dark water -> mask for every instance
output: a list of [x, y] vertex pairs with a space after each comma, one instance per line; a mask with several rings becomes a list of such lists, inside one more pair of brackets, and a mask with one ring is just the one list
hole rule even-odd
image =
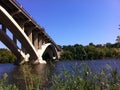
[[[9, 77], [8, 77], [10, 82], [12, 82], [10, 83], [14, 82], [14, 77], [18, 77], [20, 78], [22, 77], [21, 73], [21, 69], [23, 69], [27, 67], [28, 68], [24, 70], [29, 70], [29, 69], [33, 71], [31, 71], [31, 75], [34, 74], [40, 75], [39, 76], [43, 79], [47, 77], [45, 76], [49, 76], [52, 75], [53, 73], [57, 73], [55, 74], [60, 75], [62, 70], [65, 68], [66, 70], [70, 72], [71, 71], [73, 70], [71, 69], [75, 69], [73, 68], [77, 66], [79, 67], [83, 67], [83, 64], [87, 64], [91, 69], [91, 70], [96, 71], [96, 72], [101, 70], [103, 68], [108, 68], [108, 64], [112, 69], [117, 69], [119, 73], [120, 71], [120, 60], [115, 60], [111, 59], [113, 60], [96, 60], [88, 61], [90, 60], [86, 61], [75, 61], [77, 60], [71, 61], [59, 61], [51, 65], [52, 64], [45, 64], [31, 65], [33, 66], [27, 65], [17, 66], [13, 64], [0, 64], [0, 76], [1, 78], [3, 74], [6, 73], [7, 73]], [[46, 75], [46, 73], [47, 71], [47, 74], [51, 74], [50, 75]]]
[[[34, 73], [41, 75], [45, 76], [44, 75], [45, 71], [49, 71], [53, 73], [59, 73], [57, 74], [61, 73], [61, 72], [64, 68], [69, 71], [71, 71], [71, 69], [72, 69], [76, 66], [83, 66], [81, 65], [86, 64], [94, 71], [98, 71], [102, 69], [100, 68], [107, 68], [108, 66], [108, 64], [111, 68], [116, 69], [119, 71], [120, 71], [120, 62], [119, 58], [118, 60], [110, 59], [112, 60], [94, 60], [90, 61], [92, 60], [84, 61], [76, 61], [78, 60], [70, 61], [57, 61], [59, 62], [52, 64], [54, 65], [48, 64], [41, 64], [30, 66], [28, 67], [31, 69], [33, 69]], [[9, 77], [10, 76], [16, 74], [19, 72], [21, 67], [23, 68], [27, 66], [28, 65], [17, 66], [13, 64], [0, 64], [0, 76], [1, 76], [5, 73], [7, 73]]]

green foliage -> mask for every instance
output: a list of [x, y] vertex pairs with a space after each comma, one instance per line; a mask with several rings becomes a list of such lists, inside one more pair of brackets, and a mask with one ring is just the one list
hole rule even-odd
[[15, 55], [13, 53], [6, 49], [0, 49], [0, 63], [11, 63], [15, 62], [16, 58], [17, 59]]
[[[83, 69], [82, 67], [82, 69], [78, 67], [75, 71], [74, 69], [72, 75], [70, 72], [63, 70], [64, 77], [65, 78], [55, 75], [54, 74], [53, 85], [50, 90], [119, 90], [120, 88], [120, 76], [115, 68], [115, 70], [114, 70], [110, 68], [108, 69], [106, 70], [102, 69], [100, 72], [96, 73], [92, 71], [91, 70], [86, 64]], [[107, 70], [109, 71], [109, 75], [107, 71]]]
[[[13, 77], [17, 80], [14, 80], [19, 82], [17, 83], [15, 82], [17, 87], [19, 87], [19, 90], [41, 90], [42, 85], [40, 77], [37, 75], [32, 73], [31, 74], [32, 70], [31, 66], [27, 65], [24, 65], [18, 69], [21, 71], [19, 71], [20, 73], [19, 72], [20, 77], [16, 76]], [[19, 83], [20, 82], [22, 83]]]
[[69, 51], [64, 51], [64, 53], [62, 53], [61, 59], [70, 60], [74, 59], [72, 57], [72, 53]]
[[120, 42], [120, 36], [117, 36], [116, 42], [117, 41], [119, 44]]
[[[20, 68], [21, 73], [21, 77], [17, 77], [16, 75], [15, 79], [16, 77], [16, 81], [15, 84], [9, 84], [7, 81], [7, 79], [8, 75], [6, 73], [4, 74], [2, 79], [0, 79], [0, 90], [41, 90], [41, 81], [39, 76], [34, 74], [35, 75], [31, 74], [31, 68], [30, 70], [28, 66], [25, 66]], [[20, 83], [17, 83], [18, 80]]]
[[120, 43], [110, 44], [112, 43], [107, 43], [104, 45], [102, 45], [98, 44], [100, 45], [95, 45], [92, 43], [91, 42], [88, 46], [84, 46], [76, 44], [72, 46], [73, 45], [64, 46], [62, 47], [63, 51], [62, 56], [61, 54], [61, 59], [66, 60], [88, 60], [101, 59], [116, 58], [120, 58]]
[[[98, 72], [93, 72], [90, 68], [89, 66], [84, 63], [83, 62], [82, 66], [77, 66], [77, 63], [75, 67], [72, 67], [72, 71], [70, 71], [70, 72], [65, 69], [64, 68], [62, 73], [58, 75], [56, 74], [52, 75], [51, 80], [47, 78], [46, 77], [47, 82], [51, 82], [51, 86], [46, 86], [50, 88], [42, 87], [43, 83], [40, 78], [40, 76], [31, 74], [31, 70], [29, 66], [24, 66], [20, 68], [21, 72], [22, 78], [17, 77], [17, 81], [21, 80], [22, 82], [18, 84], [22, 84], [24, 86], [21, 86], [13, 84], [8, 84], [7, 79], [8, 75], [6, 73], [4, 74], [2, 79], [0, 79], [0, 90], [120, 90], [120, 75], [117, 71], [117, 69], [112, 69], [108, 64], [105, 69], [102, 69]], [[46, 84], [45, 82], [44, 84]]]
[[0, 90], [18, 90], [18, 89], [15, 84], [9, 84], [7, 81], [8, 74], [7, 76], [6, 72], [3, 76], [3, 79], [0, 79]]

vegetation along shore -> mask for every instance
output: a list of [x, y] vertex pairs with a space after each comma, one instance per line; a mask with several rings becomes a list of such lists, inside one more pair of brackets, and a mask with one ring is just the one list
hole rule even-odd
[[[101, 44], [94, 45], [93, 43], [88, 43], [90, 44], [85, 46], [77, 44], [73, 45], [67, 45], [59, 46], [62, 48], [63, 52], [61, 55], [61, 58], [59, 59], [64, 60], [89, 60], [104, 59], [110, 59], [112, 58], [116, 59], [120, 58], [120, 43], [118, 42], [119, 43], [110, 44], [112, 43], [107, 43], [103, 45]], [[0, 63], [11, 63], [15, 62], [17, 58], [16, 57], [14, 54], [12, 54], [9, 50], [5, 49], [0, 49]]]

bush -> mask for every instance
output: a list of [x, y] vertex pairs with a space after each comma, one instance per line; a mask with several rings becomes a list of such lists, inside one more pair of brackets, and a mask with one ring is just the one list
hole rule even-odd
[[91, 71], [91, 70], [86, 64], [83, 69], [82, 67], [82, 69], [78, 67], [77, 69], [73, 70], [72, 74], [69, 72], [65, 70], [64, 69], [62, 74], [64, 75], [60, 76], [54, 75], [53, 80], [53, 85], [50, 90], [120, 90], [120, 76], [117, 71], [115, 68], [115, 70], [111, 69], [112, 68], [108, 66], [106, 69], [102, 69], [101, 71], [96, 73], [96, 72]]
[[15, 55], [13, 53], [6, 49], [0, 49], [0, 63], [14, 63], [17, 59]]
[[8, 75], [6, 73], [4, 74], [2, 79], [0, 79], [0, 90], [18, 90], [18, 89], [15, 84], [9, 84], [7, 81], [7, 79]]

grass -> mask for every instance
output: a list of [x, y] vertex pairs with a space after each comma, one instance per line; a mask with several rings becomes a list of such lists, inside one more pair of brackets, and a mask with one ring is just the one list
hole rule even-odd
[[41, 90], [42, 86], [42, 82], [39, 76], [35, 74], [32, 73], [32, 69], [29, 65], [25, 65], [21, 67], [20, 67], [18, 72], [21, 72], [19, 73], [15, 76], [14, 75], [15, 81], [17, 81], [19, 82], [15, 85], [20, 88], [18, 89], [21, 90]]
[[101, 69], [101, 71], [97, 72], [90, 71], [92, 70], [90, 69], [86, 64], [81, 72], [81, 66], [79, 69], [79, 67], [75, 69], [74, 68], [72, 73], [65, 70], [63, 70], [63, 74], [65, 74], [61, 76], [63, 77], [54, 75], [53, 82], [53, 87], [52, 85], [51, 90], [120, 90], [120, 76], [116, 69], [113, 70], [110, 66], [106, 66], [108, 67], [105, 69]]
[[8, 75], [6, 73], [4, 74], [2, 79], [0, 79], [0, 90], [18, 90], [18, 89], [15, 84], [9, 84], [7, 81], [7, 79]]
[[70, 72], [65, 69], [64, 68], [60, 75], [55, 74], [50, 76], [50, 78], [45, 77], [47, 78], [44, 80], [44, 84], [46, 84], [48, 81], [50, 85], [49, 88], [47, 88], [43, 87], [43, 80], [39, 77], [36, 75], [31, 75], [31, 70], [26, 67], [22, 68], [21, 71], [23, 75], [23, 78], [21, 78], [22, 82], [23, 84], [24, 82], [24, 88], [22, 89], [19, 88], [18, 85], [12, 84], [8, 84], [7, 79], [7, 74], [4, 74], [3, 78], [1, 79], [0, 80], [0, 90], [32, 90], [120, 90], [120, 75], [117, 70], [118, 69], [112, 69], [108, 64], [107, 67], [108, 68], [102, 69], [98, 72], [94, 72], [85, 64], [81, 67], [77, 66], [73, 67], [72, 71]]

